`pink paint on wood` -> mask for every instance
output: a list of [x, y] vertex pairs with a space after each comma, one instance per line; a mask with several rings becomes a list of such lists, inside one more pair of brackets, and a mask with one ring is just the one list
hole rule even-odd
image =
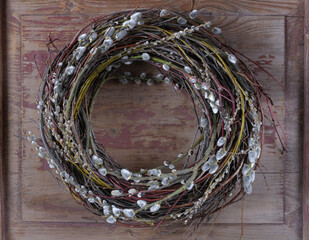
[[47, 159], [41, 159], [43, 158], [40, 159], [41, 165], [38, 169], [38, 170], [45, 171], [49, 171], [50, 170], [49, 165], [46, 160]]
[[[48, 55], [47, 51], [30, 51], [32, 52], [23, 55], [22, 58], [24, 63], [23, 66], [23, 74], [30, 74], [34, 71], [39, 71], [40, 74], [43, 74], [45, 70], [45, 65], [47, 58], [48, 60]], [[35, 61], [36, 63], [38, 65], [35, 65]]]
[[155, 113], [150, 111], [148, 111], [145, 109], [135, 109], [137, 110], [126, 111], [124, 114], [124, 116], [128, 119], [132, 120], [145, 119], [151, 119], [154, 115], [155, 117]]

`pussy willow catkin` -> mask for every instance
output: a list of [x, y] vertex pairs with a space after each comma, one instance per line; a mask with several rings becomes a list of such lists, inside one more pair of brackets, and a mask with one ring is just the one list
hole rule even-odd
[[[238, 52], [227, 46], [216, 36], [222, 32], [220, 28], [212, 26], [211, 22], [195, 20], [198, 10], [192, 11], [188, 17], [165, 10], [139, 10], [118, 12], [95, 19], [78, 33], [73, 39], [53, 60], [46, 68], [38, 107], [40, 114], [40, 129], [42, 144], [40, 145], [32, 133], [28, 132], [27, 137], [37, 149], [40, 157], [46, 160], [76, 200], [94, 213], [103, 217], [111, 224], [119, 222], [133, 226], [159, 224], [169, 220], [179, 221], [185, 224], [207, 218], [225, 206], [240, 199], [244, 193], [251, 194], [255, 172], [261, 153], [261, 142], [263, 111], [259, 100], [264, 96], [262, 88], [252, 73], [243, 62]], [[121, 84], [132, 82], [139, 84], [164, 84], [175, 89], [176, 93], [182, 93], [192, 102], [197, 118], [196, 133], [190, 148], [185, 150], [174, 159], [167, 160], [155, 168], [150, 169], [146, 166], [138, 172], [133, 172], [118, 163], [96, 142], [91, 123], [92, 112], [97, 93], [106, 82], [116, 80]], [[126, 70], [121, 73], [121, 67], [142, 62], [159, 71], [155, 77], [149, 77], [141, 70], [139, 74], [132, 74]], [[184, 162], [183, 168], [177, 170], [174, 163]]]

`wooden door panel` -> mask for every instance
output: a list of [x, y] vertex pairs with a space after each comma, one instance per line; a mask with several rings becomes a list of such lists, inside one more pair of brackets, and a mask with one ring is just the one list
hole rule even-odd
[[[7, 140], [4, 145], [5, 177], [6, 184], [5, 207], [6, 239], [85, 239], [91, 235], [91, 239], [182, 239], [186, 234], [182, 228], [176, 230], [172, 227], [165, 227], [153, 233], [153, 229], [131, 229], [106, 225], [104, 219], [93, 215], [72, 200], [69, 194], [59, 187], [52, 177], [44, 160], [40, 159], [25, 140], [25, 132], [30, 130], [38, 135], [38, 130], [34, 122], [37, 118], [36, 102], [41, 81], [39, 72], [43, 72], [47, 55], [47, 43], [50, 37], [57, 40], [56, 44], [60, 49], [70, 40], [85, 22], [92, 18], [116, 10], [130, 8], [137, 5], [137, 1], [107, 1], [103, 4], [96, 1], [39, 2], [33, 1], [7, 1], [6, 79], [4, 83], [5, 110], [7, 114], [4, 118], [4, 135]], [[205, 19], [209, 19], [223, 30], [223, 36], [228, 44], [245, 54], [272, 74], [281, 84], [272, 81], [255, 64], [249, 63], [255, 72], [274, 102], [273, 110], [287, 133], [288, 137], [288, 151], [283, 153], [274, 129], [267, 122], [265, 129], [265, 145], [260, 169], [253, 187], [253, 193], [241, 201], [228, 207], [209, 223], [204, 223], [194, 234], [194, 239], [239, 239], [243, 227], [244, 239], [302, 239], [302, 154], [303, 78], [303, 2], [294, 0], [278, 1], [273, 0], [271, 3], [246, 1], [196, 1], [195, 8], [205, 7], [202, 11]], [[166, 159], [176, 155], [183, 149], [183, 145], [190, 144], [195, 125], [193, 112], [189, 103], [181, 96], [173, 94], [173, 90], [163, 85], [137, 87], [133, 85], [122, 86], [112, 83], [104, 87], [98, 98], [93, 123], [97, 136], [111, 155], [131, 169], [138, 169], [144, 166], [154, 166]], [[180, 1], [175, 7], [174, 1], [156, 1], [144, 3], [142, 7], [162, 7], [189, 11], [191, 2]], [[243, 221], [240, 217], [243, 209]]]

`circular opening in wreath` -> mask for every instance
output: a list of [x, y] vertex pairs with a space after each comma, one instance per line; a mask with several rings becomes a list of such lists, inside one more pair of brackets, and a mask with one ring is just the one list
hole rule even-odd
[[[104, 146], [107, 153], [116, 160], [123, 166], [133, 171], [138, 171], [146, 166], [149, 168], [154, 168], [161, 164], [166, 160], [174, 160], [185, 149], [189, 149], [198, 124], [196, 118], [193, 105], [180, 91], [175, 89], [171, 83], [165, 82], [157, 68], [145, 63], [139, 61], [129, 65], [125, 65], [113, 70], [110, 74], [116, 78], [104, 84], [96, 98], [91, 123], [96, 137], [96, 141]], [[186, 160], [186, 159], [177, 163], [175, 167], [182, 168]], [[136, 79], [140, 78], [143, 73], [140, 84]]]

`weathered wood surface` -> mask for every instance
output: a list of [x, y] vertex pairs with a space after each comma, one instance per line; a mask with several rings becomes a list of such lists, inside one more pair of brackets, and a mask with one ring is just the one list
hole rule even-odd
[[141, 7], [146, 8], [168, 8], [180, 11], [189, 11], [193, 8], [202, 9], [208, 14], [221, 15], [258, 15], [263, 16], [267, 15], [280, 16], [304, 16], [304, 0], [274, 0], [270, 1], [256, 0], [207, 0], [197, 0], [177, 1], [176, 5], [174, 0], [158, 0], [150, 1], [132, 0], [128, 1], [124, 0], [106, 0], [103, 2], [99, 0], [73, 0], [66, 1], [58, 0], [48, 1], [26, 0], [22, 1], [18, 0], [9, 0], [8, 3], [11, 7], [12, 10], [18, 14], [23, 13], [31, 14], [36, 13], [45, 14], [82, 13], [90, 13], [95, 16], [105, 13], [127, 9], [133, 9], [141, 3]]
[[304, 33], [304, 67], [305, 71], [304, 76], [304, 134], [304, 150], [303, 173], [303, 239], [309, 239], [309, 1], [307, 0], [305, 2], [305, 10]]
[[[35, 55], [39, 71], [43, 71], [47, 55], [46, 46], [49, 34], [52, 38], [58, 38], [57, 46], [62, 47], [80, 27], [82, 21], [113, 11], [136, 7], [140, 1], [96, 1], [19, 1], [9, 0], [7, 4], [7, 32], [8, 44], [7, 48], [8, 60], [7, 78], [4, 82], [7, 112], [5, 133], [8, 141], [4, 143], [4, 158], [8, 164], [7, 185], [8, 200], [6, 234], [7, 239], [84, 239], [89, 236], [93, 239], [182, 239], [185, 235], [183, 230], [176, 231], [169, 227], [154, 232], [150, 229], [129, 229], [105, 225], [101, 219], [90, 214], [72, 200], [68, 193], [64, 192], [53, 180], [44, 161], [39, 159], [24, 139], [24, 131], [29, 130], [38, 133], [33, 120], [37, 119], [35, 103], [40, 85], [40, 78], [34, 62]], [[283, 84], [283, 88], [272, 82], [260, 71], [252, 65], [275, 103], [274, 109], [285, 129], [289, 139], [288, 151], [282, 155], [279, 143], [272, 128], [266, 126], [266, 142], [261, 171], [257, 175], [253, 194], [245, 198], [244, 207], [244, 239], [305, 239], [302, 215], [302, 145], [304, 57], [303, 41], [304, 13], [304, 2], [295, 0], [274, 1], [177, 1], [156, 1], [144, 2], [141, 7], [162, 7], [189, 12], [194, 2], [194, 8], [203, 8], [203, 14], [223, 29], [223, 34], [229, 44], [238, 49], [267, 69]], [[114, 83], [105, 86], [100, 95], [93, 123], [97, 136], [115, 158], [128, 167], [134, 169], [147, 165], [153, 166], [167, 158], [177, 155], [184, 145], [189, 143], [194, 128], [192, 108], [183, 97], [172, 94], [167, 96], [173, 90], [162, 85], [148, 87], [131, 85], [124, 87]], [[241, 232], [241, 212], [242, 202], [223, 209], [212, 229], [212, 223], [204, 224], [194, 235], [194, 239], [206, 239], [210, 230], [209, 239], [239, 239]]]
[[0, 4], [0, 230], [1, 234], [0, 236], [0, 240], [3, 240], [5, 236], [5, 210], [4, 206], [5, 202], [4, 201], [5, 198], [4, 193], [5, 195], [4, 174], [5, 170], [4, 169], [4, 165], [2, 153], [3, 151], [3, 113], [2, 104], [3, 94], [2, 90], [4, 74], [4, 50], [5, 36], [4, 27], [3, 29], [5, 19], [4, 18], [4, 8], [2, 4]]

